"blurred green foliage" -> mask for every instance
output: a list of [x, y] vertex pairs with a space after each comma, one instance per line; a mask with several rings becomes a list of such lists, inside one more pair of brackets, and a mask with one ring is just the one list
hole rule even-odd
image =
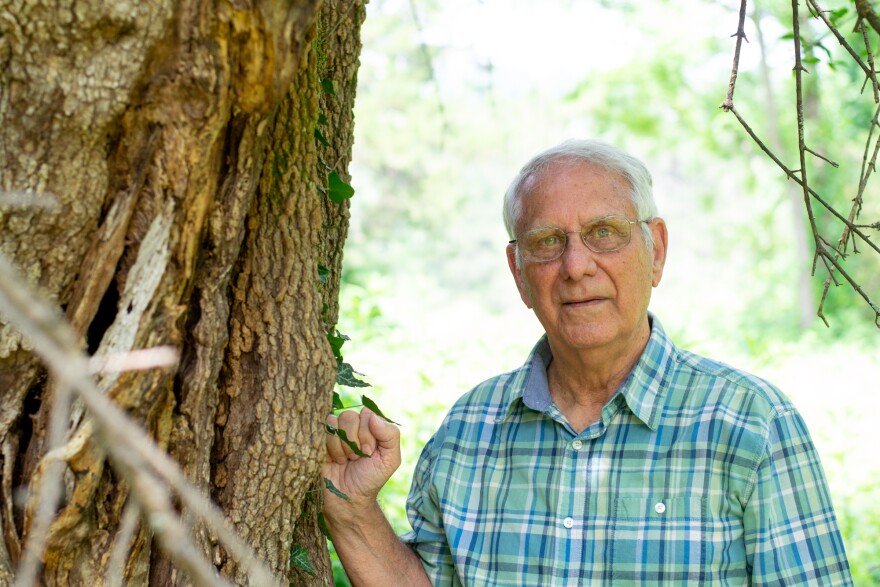
[[[507, 236], [500, 221], [501, 195], [518, 168], [532, 153], [570, 137], [595, 136], [643, 157], [654, 173], [657, 202], [670, 230], [671, 248], [663, 281], [651, 305], [677, 343], [768, 377], [788, 392], [803, 411], [822, 454], [857, 586], [880, 585], [880, 465], [872, 452], [880, 437], [869, 417], [877, 413], [880, 349], [872, 312], [848, 286], [832, 287], [825, 307], [831, 329], [814, 317], [825, 275], [822, 266], [810, 277], [813, 246], [801, 192], [755, 145], [732, 116], [717, 108], [727, 93], [739, 3], [684, 0], [649, 2], [486, 0], [371, 0], [363, 33], [352, 184], [356, 187], [341, 290], [339, 330], [351, 337], [344, 356], [373, 386], [370, 394], [390, 417], [402, 422], [404, 464], [381, 494], [383, 506], [397, 532], [406, 532], [405, 499], [417, 456], [454, 399], [484, 378], [518, 366], [541, 331], [518, 298], [503, 257]], [[857, 188], [868, 127], [875, 108], [870, 91], [860, 93], [863, 75], [819, 22], [804, 16], [800, 27], [809, 71], [804, 89], [808, 146], [840, 164], [837, 170], [816, 158], [809, 162], [810, 183], [832, 204], [846, 213]], [[797, 168], [790, 2], [769, 0], [748, 16], [735, 105], [760, 136], [793, 169]], [[880, 297], [880, 256], [862, 248], [844, 264], [874, 299]], [[860, 46], [851, 2], [840, 0], [826, 7], [854, 47]], [[832, 243], [840, 237], [842, 225], [815, 205], [817, 225]], [[880, 219], [880, 201], [870, 187], [861, 215], [868, 223]], [[340, 390], [345, 403], [360, 403], [359, 395]], [[336, 585], [348, 585], [340, 567]]]

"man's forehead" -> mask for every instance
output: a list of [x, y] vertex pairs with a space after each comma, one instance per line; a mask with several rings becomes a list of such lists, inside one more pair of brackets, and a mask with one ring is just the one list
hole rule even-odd
[[[522, 210], [527, 215], [532, 215], [551, 203], [544, 198], [540, 197], [551, 185], [565, 180], [570, 175], [575, 174], [582, 175], [585, 173], [608, 180], [613, 187], [607, 192], [600, 194], [603, 196], [618, 195], [622, 197], [622, 204], [628, 208], [634, 206], [631, 197], [631, 187], [628, 180], [621, 174], [598, 164], [580, 161], [557, 161], [533, 173], [523, 183], [521, 200]], [[591, 199], [584, 194], [584, 202]], [[626, 210], [618, 210], [615, 212], [623, 212]]]

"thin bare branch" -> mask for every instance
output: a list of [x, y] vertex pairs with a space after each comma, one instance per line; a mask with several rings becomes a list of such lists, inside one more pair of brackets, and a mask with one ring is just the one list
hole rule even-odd
[[131, 547], [132, 539], [138, 527], [140, 516], [139, 508], [135, 500], [129, 500], [125, 506], [108, 565], [105, 580], [106, 587], [123, 587], [124, 571], [127, 556]]
[[26, 208], [38, 208], [50, 210], [58, 210], [58, 198], [53, 194], [46, 192], [40, 193], [29, 191], [0, 191], [0, 206], [4, 206]]
[[825, 10], [822, 9], [815, 0], [807, 0], [808, 5], [812, 7], [817, 14], [818, 18], [822, 20], [838, 41], [846, 50], [863, 71], [867, 77], [871, 79], [873, 83], [876, 87], [878, 83], [874, 69], [865, 64], [859, 55], [845, 39], [839, 31], [828, 18]]
[[805, 146], [805, 150], [816, 157], [828, 163], [835, 168], [839, 168], [839, 164], [831, 160], [810, 148]]
[[[865, 47], [869, 70], [873, 72], [876, 72], [873, 53], [871, 49], [870, 42], [864, 19], [860, 18], [858, 20], [857, 27], [861, 30]], [[880, 89], [875, 78], [871, 80], [875, 83], [872, 83], [874, 102], [880, 104]]]
[[747, 0], [741, 0], [741, 5], [739, 15], [739, 21], [737, 31], [733, 36], [737, 38], [728, 90], [727, 94], [720, 107], [728, 112], [733, 106], [733, 99], [736, 81], [738, 74], [739, 61], [742, 42], [744, 39], [748, 42], [744, 31], [744, 27], [746, 12]]
[[179, 352], [172, 346], [161, 346], [148, 349], [142, 349], [121, 353], [114, 353], [104, 356], [93, 356], [88, 363], [91, 374], [153, 369], [163, 367], [172, 367], [177, 365], [179, 361]]
[[48, 438], [49, 458], [45, 459], [40, 472], [35, 476], [40, 479], [36, 493], [38, 505], [35, 518], [27, 534], [28, 538], [16, 578], [15, 587], [29, 587], [36, 583], [41, 565], [41, 561], [51, 525], [58, 505], [62, 496], [62, 481], [66, 464], [61, 458], [53, 458], [51, 451], [60, 447], [65, 440], [70, 409], [71, 389], [63, 380], [55, 389], [56, 399], [50, 418]]

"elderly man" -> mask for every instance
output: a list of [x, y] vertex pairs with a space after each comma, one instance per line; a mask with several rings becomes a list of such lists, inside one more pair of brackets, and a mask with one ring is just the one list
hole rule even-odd
[[408, 504], [412, 533], [396, 538], [376, 503], [376, 494], [400, 463], [399, 432], [366, 409], [329, 419], [370, 456], [360, 459], [336, 437], [329, 437], [325, 474], [349, 500], [327, 492], [324, 512], [337, 550], [354, 585], [712, 585], [850, 585], [851, 577], [820, 462], [801, 417], [781, 391], [757, 377], [675, 347], [648, 308], [652, 288], [660, 284], [667, 250], [667, 229], [653, 202], [650, 174], [640, 161], [606, 144], [593, 141], [569, 141], [536, 156], [520, 172], [505, 195], [504, 219], [512, 239], [507, 248], [508, 263], [523, 302], [534, 311], [546, 332], [521, 368], [488, 380], [460, 398], [423, 451], [414, 476]]

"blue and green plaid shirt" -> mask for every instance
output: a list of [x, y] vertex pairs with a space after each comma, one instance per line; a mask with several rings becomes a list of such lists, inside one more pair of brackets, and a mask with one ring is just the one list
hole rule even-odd
[[424, 450], [416, 470], [407, 506], [413, 530], [403, 538], [416, 550], [435, 585], [502, 586], [563, 585], [852, 585], [850, 573], [820, 461], [801, 417], [783, 393], [761, 379], [674, 347], [657, 320], [652, 318], [652, 334], [642, 356], [616, 395], [603, 408], [601, 419], [577, 435], [550, 398], [545, 371], [551, 357], [546, 339], [541, 339], [522, 368], [486, 381], [459, 399]]

